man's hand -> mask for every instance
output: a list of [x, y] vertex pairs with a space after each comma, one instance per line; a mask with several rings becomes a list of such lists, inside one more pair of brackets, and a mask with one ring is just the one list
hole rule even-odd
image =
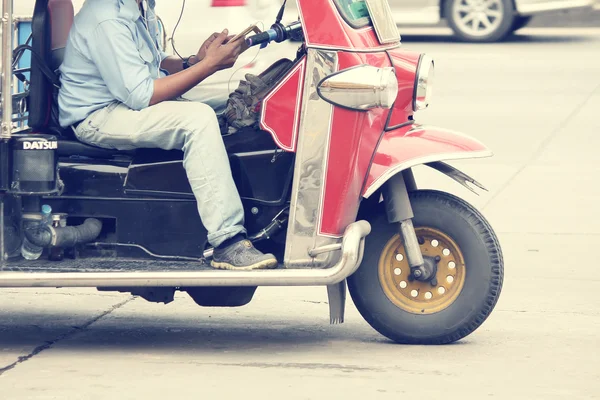
[[[217, 71], [232, 67], [235, 63], [240, 53], [247, 48], [245, 41], [240, 39], [230, 43], [231, 37], [227, 36], [229, 31], [225, 30], [221, 33], [210, 37], [205, 43], [206, 47], [202, 61], [196, 62], [191, 61], [190, 64], [197, 64], [192, 68], [181, 70], [166, 77], [154, 80], [154, 91], [149, 104], [152, 105], [177, 98], [194, 87]], [[173, 60], [181, 67], [181, 60], [174, 57], [163, 60], [163, 66], [167, 60]]]
[[199, 49], [195, 57], [195, 60], [190, 60], [190, 64], [193, 64], [202, 60], [205, 58], [207, 49], [214, 41], [219, 35], [219, 33], [215, 32], [207, 39], [205, 41]]
[[228, 30], [226, 29], [215, 37], [206, 48], [203, 60], [217, 70], [221, 70], [231, 68], [235, 63], [240, 55], [247, 47], [245, 40], [238, 40], [231, 43], [228, 41], [232, 38], [228, 34]]

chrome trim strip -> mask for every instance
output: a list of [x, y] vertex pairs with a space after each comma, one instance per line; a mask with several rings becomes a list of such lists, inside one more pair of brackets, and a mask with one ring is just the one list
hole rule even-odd
[[494, 156], [492, 152], [488, 150], [473, 152], [449, 153], [439, 153], [424, 157], [415, 158], [390, 168], [372, 184], [367, 189], [363, 197], [368, 198], [388, 180], [393, 176], [398, 173], [409, 168], [419, 165], [431, 163], [436, 161], [464, 159], [483, 158]]
[[0, 287], [182, 287], [205, 286], [325, 286], [339, 283], [354, 273], [361, 263], [364, 252], [364, 238], [372, 231], [369, 223], [365, 221], [358, 221], [348, 226], [343, 237], [340, 260], [332, 267], [327, 269], [289, 269], [246, 271], [230, 271], [220, 270], [189, 272], [174, 272], [76, 273], [44, 273], [0, 272]]
[[318, 83], [324, 78], [335, 72], [338, 67], [337, 53], [308, 49], [306, 58], [305, 77], [300, 120], [299, 138], [297, 143], [290, 211], [285, 253], [285, 265], [297, 268], [310, 267], [327, 267], [334, 262], [338, 252], [333, 252], [314, 258], [309, 255], [309, 250], [331, 244], [339, 243], [339, 239], [319, 236], [320, 217], [322, 213], [323, 190], [327, 168], [328, 151], [333, 113], [333, 106], [319, 97], [317, 90]]

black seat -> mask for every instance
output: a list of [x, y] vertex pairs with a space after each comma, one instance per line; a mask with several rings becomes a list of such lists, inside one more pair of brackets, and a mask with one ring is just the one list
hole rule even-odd
[[32, 57], [31, 72], [29, 125], [33, 132], [48, 133], [59, 136], [59, 144], [57, 152], [61, 156], [81, 156], [93, 158], [111, 158], [118, 153], [130, 154], [130, 152], [122, 152], [100, 148], [88, 145], [78, 141], [70, 128], [65, 129], [61, 128], [58, 122], [58, 110], [57, 99], [58, 89], [52, 81], [43, 70], [45, 65], [46, 70], [53, 71], [58, 79], [58, 70], [63, 61], [65, 49], [69, 34], [74, 18], [74, 8], [71, 0], [37, 0], [32, 20], [32, 49], [41, 58]]
[[31, 66], [31, 79], [29, 103], [29, 112], [28, 123], [34, 132], [49, 133], [63, 137], [70, 137], [69, 133], [62, 130], [58, 124], [58, 108], [56, 103], [57, 89], [51, 79], [44, 73], [44, 69], [56, 72], [62, 62], [69, 32], [74, 18], [74, 10], [71, 0], [37, 0], [35, 6], [32, 22], [32, 44], [33, 52], [39, 57], [32, 57]]
[[108, 149], [106, 149], [88, 145], [76, 140], [59, 140], [58, 143], [57, 154], [61, 157], [65, 157], [78, 156], [97, 159], [112, 159], [118, 154], [129, 155], [133, 155], [134, 152], [125, 152]]

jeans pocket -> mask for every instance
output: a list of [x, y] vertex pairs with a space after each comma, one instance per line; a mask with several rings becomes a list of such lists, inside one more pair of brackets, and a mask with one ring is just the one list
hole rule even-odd
[[121, 104], [116, 101], [101, 109], [96, 111], [89, 116], [82, 124], [84, 128], [93, 129], [97, 131], [101, 130], [103, 125], [104, 125], [110, 116], [110, 114]]
[[99, 138], [100, 134], [97, 129], [93, 128], [88, 128], [83, 124], [73, 131], [75, 131], [75, 136], [77, 140], [85, 144], [90, 145], [96, 147], [107, 149], [115, 149], [108, 144], [102, 142]]
[[115, 118], [114, 112], [119, 107], [127, 107], [119, 102], [113, 102], [107, 106], [93, 113], [82, 123], [75, 129], [75, 135], [79, 141], [93, 146], [107, 149], [124, 150], [130, 150], [135, 148], [129, 139], [128, 135], [118, 132], [112, 132], [113, 128], [109, 122], [111, 118]]

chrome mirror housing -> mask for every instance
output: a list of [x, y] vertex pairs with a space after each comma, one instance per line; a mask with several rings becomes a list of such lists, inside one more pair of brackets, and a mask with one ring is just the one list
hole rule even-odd
[[389, 108], [393, 105], [398, 93], [398, 83], [394, 68], [391, 67], [379, 68], [367, 65], [360, 65], [360, 66], [349, 68], [330, 75], [322, 80], [318, 86], [318, 94], [324, 100], [335, 105], [351, 109], [362, 111], [378, 107]]

